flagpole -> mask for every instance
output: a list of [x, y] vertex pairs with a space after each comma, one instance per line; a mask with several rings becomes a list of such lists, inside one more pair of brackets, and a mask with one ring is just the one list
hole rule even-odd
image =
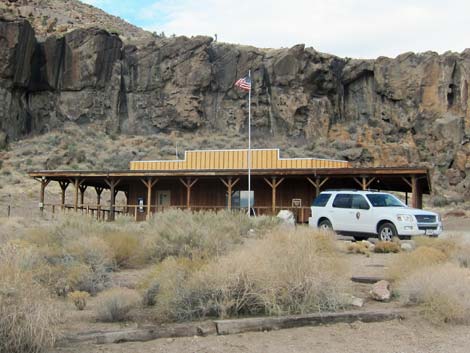
[[[248, 156], [247, 160], [248, 164], [248, 215], [251, 215], [251, 90], [252, 84], [250, 83], [249, 93], [248, 98], [248, 148]], [[248, 75], [251, 83], [251, 70], [249, 70]]]

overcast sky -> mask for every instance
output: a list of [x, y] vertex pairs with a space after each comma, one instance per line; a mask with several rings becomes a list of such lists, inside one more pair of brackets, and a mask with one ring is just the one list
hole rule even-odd
[[459, 52], [470, 47], [470, 0], [287, 0], [113, 0], [83, 0], [147, 30], [179, 35], [218, 35], [219, 41], [252, 45], [259, 47], [289, 47], [302, 42], [320, 51], [347, 57], [374, 58], [382, 55], [393, 57], [407, 51], [421, 52], [431, 50], [441, 53], [450, 50]]

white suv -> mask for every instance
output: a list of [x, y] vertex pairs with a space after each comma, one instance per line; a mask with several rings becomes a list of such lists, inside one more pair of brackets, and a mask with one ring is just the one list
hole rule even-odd
[[385, 241], [389, 241], [394, 237], [407, 238], [420, 235], [438, 236], [443, 230], [440, 216], [436, 213], [410, 208], [393, 195], [383, 192], [336, 190], [322, 192], [313, 202], [311, 209], [312, 215], [309, 219], [309, 226], [324, 229], [331, 229], [340, 234], [353, 236], [357, 240], [374, 236]]

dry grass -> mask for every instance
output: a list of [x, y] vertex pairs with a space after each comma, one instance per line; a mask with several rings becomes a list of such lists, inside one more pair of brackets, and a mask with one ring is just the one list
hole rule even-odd
[[415, 242], [417, 248], [425, 246], [436, 249], [442, 252], [447, 256], [450, 257], [452, 253], [456, 250], [461, 239], [457, 237], [453, 236], [446, 238], [434, 238], [421, 236], [413, 239]]
[[396, 253], [400, 252], [401, 248], [399, 242], [390, 242], [380, 241], [375, 244], [374, 251], [376, 253]]
[[201, 212], [191, 213], [190, 211], [170, 210], [164, 213], [156, 214], [147, 226], [152, 229], [153, 233], [147, 233], [148, 245], [152, 249], [152, 257], [159, 262], [169, 256], [196, 258], [209, 258], [222, 255], [244, 241], [250, 229], [254, 229], [256, 234], [260, 236], [267, 233], [279, 224], [278, 218], [262, 217], [251, 218], [242, 213], [235, 213], [227, 211], [215, 212]]
[[34, 280], [32, 263], [29, 258], [30, 252], [26, 249], [8, 243], [0, 249], [0, 352], [19, 353], [36, 353], [48, 351], [53, 345], [58, 334], [55, 324], [58, 322], [59, 314], [47, 291]]
[[80, 291], [75, 291], [68, 294], [68, 298], [74, 303], [75, 307], [79, 310], [84, 310], [86, 306], [87, 302], [87, 300], [90, 296], [88, 292]]
[[85, 216], [68, 216], [51, 224], [25, 230], [17, 236], [23, 245], [32, 249], [37, 257], [43, 259], [35, 274], [37, 279], [57, 294], [64, 296], [73, 291], [85, 291], [94, 295], [110, 286], [110, 275], [112, 271], [128, 268], [137, 268], [157, 263], [170, 256], [206, 259], [225, 254], [245, 240], [249, 229], [254, 229], [256, 236], [261, 237], [278, 223], [277, 219], [268, 217], [250, 218], [243, 214], [224, 212], [215, 213], [211, 212], [192, 213], [176, 210], [158, 214], [151, 222], [137, 223], [130, 219], [122, 218], [112, 223], [102, 223]]
[[426, 246], [421, 246], [412, 252], [400, 253], [394, 257], [394, 261], [390, 264], [387, 277], [396, 280], [404, 279], [411, 275], [414, 271], [419, 271], [430, 266], [442, 264], [446, 262], [448, 258], [441, 250]]
[[370, 256], [370, 243], [366, 241], [359, 241], [357, 242], [353, 242], [349, 244], [348, 243], [347, 250], [349, 253], [358, 254], [362, 254]]
[[205, 265], [200, 263], [182, 263], [177, 260], [168, 260], [163, 268], [159, 269], [153, 282], [160, 284], [155, 300], [155, 310], [159, 320], [185, 320], [211, 316], [222, 317], [258, 314], [276, 315], [336, 310], [347, 305], [347, 298], [345, 294], [349, 288], [347, 271], [339, 256], [333, 239], [324, 233], [317, 233], [307, 228], [301, 228], [296, 230], [286, 231], [278, 231], [262, 239], [252, 240], [227, 255], [214, 259]]
[[105, 322], [113, 322], [124, 321], [128, 319], [130, 311], [138, 306], [141, 300], [141, 298], [135, 290], [124, 288], [112, 288], [100, 294], [97, 312], [97, 320]]
[[441, 323], [445, 322], [456, 323], [470, 323], [470, 270], [465, 268], [461, 268], [454, 264], [447, 264], [443, 265], [436, 265], [422, 268], [401, 281], [398, 288], [402, 303], [410, 305], [418, 305], [423, 316], [434, 323]]

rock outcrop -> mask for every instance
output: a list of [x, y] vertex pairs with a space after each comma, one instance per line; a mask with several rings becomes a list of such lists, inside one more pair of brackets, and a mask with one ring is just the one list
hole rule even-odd
[[27, 21], [0, 21], [0, 130], [10, 141], [32, 133], [40, 133], [72, 121], [78, 124], [97, 123], [108, 131], [134, 134], [165, 133], [177, 130], [194, 132], [207, 130], [222, 134], [231, 131], [244, 132], [247, 127], [247, 96], [233, 88], [233, 83], [251, 69], [253, 78], [252, 119], [253, 129], [258, 136], [285, 137], [311, 146], [315, 155], [348, 159], [356, 164], [379, 166], [397, 166], [420, 165], [432, 168], [434, 182], [438, 190], [447, 190], [447, 196], [457, 200], [470, 196], [470, 99], [468, 89], [470, 78], [470, 49], [460, 53], [405, 53], [393, 59], [382, 57], [375, 60], [357, 60], [341, 58], [298, 45], [288, 49], [260, 49], [214, 42], [208, 37], [153, 38], [137, 44], [124, 44], [118, 36], [96, 28], [80, 29], [39, 41], [35, 38], [33, 29]]

